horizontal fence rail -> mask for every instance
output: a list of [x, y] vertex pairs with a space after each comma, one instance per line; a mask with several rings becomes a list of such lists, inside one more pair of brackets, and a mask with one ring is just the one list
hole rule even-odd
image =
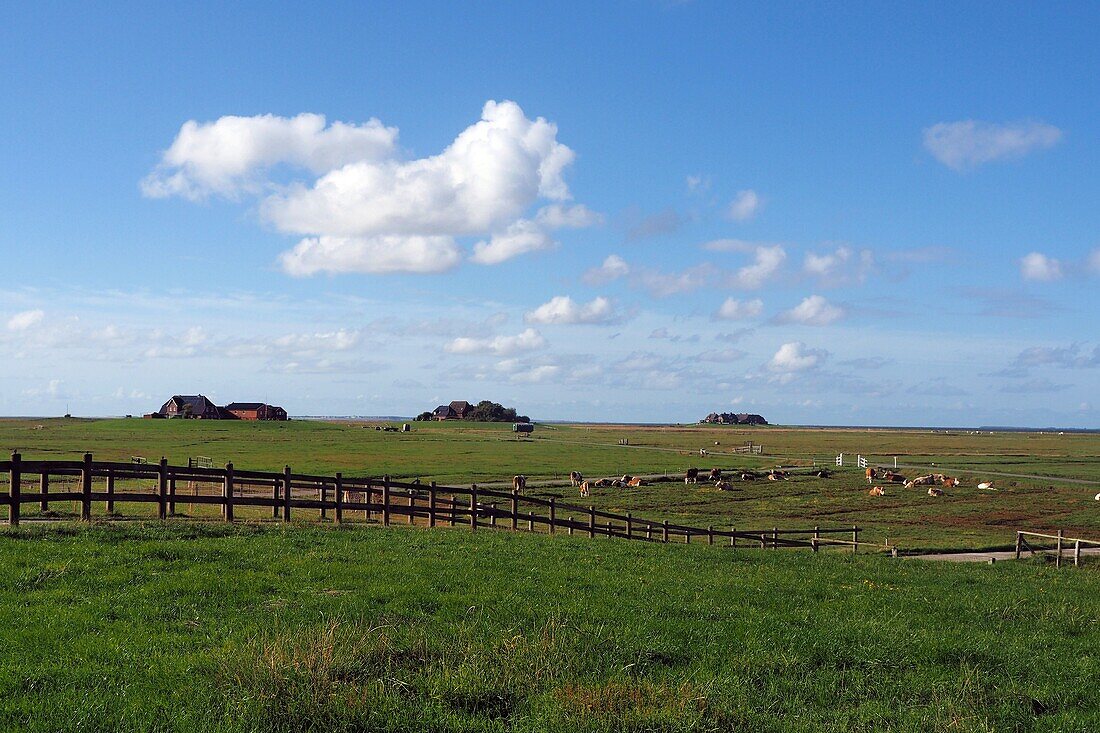
[[[176, 515], [178, 504], [218, 506], [223, 521], [235, 521], [238, 509], [250, 507], [270, 508], [272, 518], [288, 522], [303, 510], [316, 511], [318, 517], [338, 524], [355, 520], [351, 513], [361, 513], [361, 519], [388, 526], [399, 516], [408, 524], [522, 530], [554, 534], [558, 532], [656, 542], [698, 542], [715, 545], [769, 548], [802, 547], [815, 551], [827, 547], [895, 549], [859, 541], [860, 527], [785, 529], [723, 529], [696, 527], [614, 513], [560, 501], [483, 488], [401, 482], [382, 477], [329, 476], [296, 473], [287, 465], [281, 473], [237, 469], [231, 462], [221, 468], [169, 465], [164, 457], [157, 463], [95, 461], [90, 453], [78, 461], [25, 461], [15, 452], [8, 461], [0, 461], [0, 472], [9, 474], [8, 494], [0, 494], [0, 505], [8, 508], [7, 524], [18, 527], [23, 504], [36, 504], [48, 518], [51, 502], [78, 502], [80, 520], [91, 520], [93, 503], [103, 502], [108, 516], [114, 515], [116, 503], [154, 503], [159, 520]], [[118, 485], [125, 480], [132, 484], [124, 488]]]
[[[1056, 534], [1049, 534], [1020, 530], [1016, 531], [1015, 557], [1018, 561], [1025, 551], [1031, 553], [1032, 555], [1051, 552], [1055, 554], [1055, 568], [1060, 568], [1064, 553], [1072, 548], [1073, 565], [1079, 566], [1081, 561], [1081, 552], [1083, 548], [1092, 547], [1100, 547], [1100, 541], [1078, 538], [1066, 537], [1063, 530], [1058, 530]], [[1055, 542], [1055, 546], [1051, 548], [1038, 547], [1039, 542], [1033, 540], [1046, 540]], [[1028, 542], [1028, 538], [1032, 538], [1032, 542]]]

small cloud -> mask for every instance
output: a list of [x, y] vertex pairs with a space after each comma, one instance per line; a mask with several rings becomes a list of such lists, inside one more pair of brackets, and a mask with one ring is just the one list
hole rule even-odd
[[556, 244], [553, 238], [539, 225], [529, 220], [521, 219], [509, 225], [504, 232], [495, 234], [487, 241], [480, 241], [475, 244], [471, 261], [484, 265], [495, 265], [527, 253], [553, 248]]
[[727, 208], [727, 216], [731, 219], [739, 222], [748, 221], [754, 217], [762, 206], [762, 202], [756, 191], [749, 189], [738, 191], [738, 192]]
[[725, 300], [715, 314], [715, 319], [728, 320], [744, 320], [758, 317], [762, 312], [763, 308], [763, 304], [762, 300], [758, 299], [743, 301], [730, 297]]
[[616, 254], [612, 254], [605, 259], [601, 266], [589, 270], [581, 277], [588, 285], [601, 285], [629, 275], [630, 268], [624, 259]]
[[628, 240], [632, 241], [654, 237], [675, 232], [688, 220], [670, 207], [659, 212], [646, 216], [628, 227], [626, 234]]
[[648, 337], [650, 339], [668, 340], [673, 343], [685, 342], [686, 343], [697, 343], [701, 337], [697, 334], [686, 335], [670, 333], [668, 329], [663, 326], [652, 331]]
[[602, 223], [603, 217], [599, 214], [592, 211], [583, 205], [568, 205], [557, 203], [542, 207], [536, 214], [535, 220], [539, 224], [549, 229], [573, 228], [574, 229], [585, 228]]
[[1045, 282], [1050, 282], [1060, 279], [1063, 275], [1061, 262], [1038, 252], [1032, 252], [1021, 258], [1020, 263], [1021, 276], [1026, 280]]
[[823, 296], [813, 295], [804, 299], [799, 305], [785, 312], [778, 317], [778, 321], [782, 323], [793, 323], [812, 326], [824, 326], [834, 323], [845, 316], [846, 312], [844, 308], [829, 303]]
[[598, 297], [586, 304], [578, 303], [567, 296], [557, 296], [524, 315], [525, 322], [541, 324], [607, 324], [617, 321], [618, 317], [610, 300], [604, 297]]
[[782, 345], [768, 363], [768, 368], [773, 371], [783, 373], [792, 373], [810, 370], [820, 365], [827, 357], [827, 351], [807, 348], [803, 342], [790, 342]]
[[756, 329], [747, 326], [746, 328], [741, 328], [731, 332], [719, 332], [714, 335], [715, 340], [728, 343], [736, 343], [747, 336], [752, 334]]
[[1048, 379], [1042, 378], [1035, 378], [1024, 381], [1010, 384], [1002, 386], [1000, 391], [1004, 393], [1020, 394], [1039, 393], [1052, 393], [1068, 389], [1073, 385], [1065, 384], [1057, 384]]
[[7, 320], [7, 329], [14, 331], [24, 331], [29, 329], [43, 321], [45, 314], [43, 310], [29, 310], [17, 313]]
[[[758, 289], [779, 272], [787, 256], [783, 245], [753, 245], [752, 250], [754, 258], [752, 264], [740, 268], [730, 277], [730, 285], [735, 288], [748, 289]], [[719, 240], [727, 243], [732, 240]]]
[[460, 337], [453, 340], [444, 347], [447, 352], [457, 354], [467, 354], [490, 353], [503, 356], [540, 349], [546, 345], [545, 340], [539, 332], [529, 327], [524, 331], [514, 336], [499, 336], [491, 338], [480, 338]]
[[822, 285], [838, 286], [850, 283], [863, 283], [874, 268], [874, 257], [872, 251], [865, 249], [857, 252], [845, 245], [840, 245], [835, 251], [822, 254], [806, 253], [804, 260], [803, 269], [806, 274], [819, 280]]
[[1089, 368], [1100, 367], [1100, 344], [1093, 348], [1091, 352], [1082, 348], [1080, 344], [1072, 344], [1065, 347], [1030, 347], [1020, 352], [1012, 363], [1012, 367], [1016, 369], [1025, 369], [1041, 366], [1053, 366], [1063, 368]]
[[709, 190], [711, 186], [711, 177], [703, 174], [696, 174], [686, 176], [686, 185], [689, 192], [694, 193], [703, 193]]
[[1026, 121], [1000, 124], [973, 120], [955, 122], [934, 124], [923, 131], [924, 146], [939, 162], [957, 171], [965, 171], [996, 160], [1020, 158], [1032, 151], [1050, 148], [1059, 142], [1063, 132], [1056, 127], [1042, 122]]

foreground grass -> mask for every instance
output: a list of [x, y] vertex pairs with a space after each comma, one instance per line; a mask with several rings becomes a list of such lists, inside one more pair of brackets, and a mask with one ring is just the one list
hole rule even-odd
[[1100, 728], [1100, 576], [1094, 566], [1059, 571], [1029, 562], [969, 567], [823, 553], [741, 550], [444, 530], [171, 525], [27, 528], [0, 538], [0, 728], [39, 731], [417, 731], [1094, 731]]

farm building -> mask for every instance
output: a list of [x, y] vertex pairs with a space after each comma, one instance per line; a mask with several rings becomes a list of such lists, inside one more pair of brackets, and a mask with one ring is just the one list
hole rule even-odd
[[211, 401], [203, 395], [175, 395], [165, 403], [156, 414], [166, 418], [209, 419], [220, 419], [224, 417], [223, 412]]
[[768, 423], [763, 417], [757, 414], [741, 413], [712, 413], [699, 422], [713, 424], [748, 425], [767, 425]]
[[453, 401], [447, 405], [441, 405], [433, 410], [432, 419], [440, 421], [450, 419], [465, 419], [473, 408], [473, 405], [466, 401]]
[[226, 406], [225, 410], [237, 419], [246, 420], [269, 420], [284, 421], [288, 419], [286, 411], [280, 407], [258, 402], [234, 402]]

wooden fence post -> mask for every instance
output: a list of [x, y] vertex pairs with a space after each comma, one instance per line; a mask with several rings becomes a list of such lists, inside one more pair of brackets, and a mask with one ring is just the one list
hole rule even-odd
[[690, 544], [691, 532], [689, 529], [685, 529], [684, 532], [685, 540], [685, 544]]
[[365, 497], [366, 509], [364, 509], [364, 519], [369, 522], [372, 518], [372, 511], [370, 506], [373, 501], [373, 480], [368, 478], [365, 492], [363, 492]]
[[778, 531], [776, 527], [773, 527], [772, 538], [772, 549], [778, 549]]
[[627, 512], [626, 517], [626, 529], [627, 539], [633, 539], [632, 522], [632, 513]]
[[429, 502], [428, 506], [429, 522], [429, 527], [432, 528], [436, 527], [437, 498], [436, 489], [436, 482], [432, 481], [429, 486]]
[[388, 475], [384, 475], [383, 478], [382, 497], [383, 509], [383, 525], [389, 527], [391, 515], [391, 498], [390, 481]]
[[457, 526], [458, 521], [456, 509], [457, 503], [454, 492], [449, 495], [449, 506], [450, 510], [449, 515], [449, 526], [453, 527]]
[[556, 513], [555, 498], [551, 497], [549, 500], [549, 534], [553, 535], [555, 533]]
[[288, 465], [284, 465], [283, 488], [283, 522], [291, 522], [292, 475], [291, 467]]
[[1060, 568], [1061, 564], [1062, 555], [1063, 549], [1063, 538], [1064, 530], [1059, 529], [1057, 533], [1057, 547], [1056, 564], [1056, 568]]
[[730, 547], [736, 547], [736, 531], [735, 526], [731, 525], [730, 530]]
[[1074, 544], [1074, 566], [1080, 566], [1081, 548], [1081, 543], [1080, 539], [1077, 539]]
[[319, 516], [322, 521], [327, 518], [327, 509], [325, 505], [327, 499], [328, 487], [326, 481], [321, 481], [319, 485], [319, 497], [321, 504], [319, 511]]
[[49, 475], [44, 469], [40, 476], [40, 492], [42, 496], [40, 503], [40, 511], [45, 512], [49, 511], [49, 502], [48, 498], [49, 492]]
[[589, 506], [589, 537], [594, 539], [595, 535], [595, 513], [594, 506]]
[[11, 466], [9, 474], [9, 502], [8, 524], [11, 526], [18, 526], [20, 518], [21, 472], [21, 455], [17, 452], [13, 451], [11, 454]]
[[567, 529], [568, 536], [573, 536], [574, 532], [574, 516], [567, 516], [568, 527], [568, 531]]
[[663, 536], [662, 541], [666, 544], [669, 540], [669, 534], [668, 519], [663, 520]]
[[334, 520], [337, 525], [342, 524], [343, 520], [343, 502], [344, 494], [342, 476], [341, 472], [335, 473], [335, 485], [334, 487], [335, 497]]
[[80, 516], [82, 521], [89, 521], [91, 518], [91, 502], [90, 498], [92, 483], [91, 467], [92, 463], [92, 453], [86, 453], [83, 457], [83, 464], [81, 470], [81, 491], [82, 495]]
[[[165, 520], [167, 517], [168, 487], [168, 463], [167, 458], [162, 456], [158, 466], [158, 520]], [[90, 487], [90, 453], [88, 459], [89, 468], [88, 475], [88, 482]]]
[[708, 545], [714, 545], [714, 531], [713, 526], [708, 526], [707, 530], [708, 532]]
[[272, 490], [271, 494], [272, 504], [272, 519], [278, 519], [280, 515], [280, 488], [281, 479], [274, 479], [272, 482]]
[[651, 521], [647, 520], [646, 523], [646, 540], [652, 540], [652, 532], [653, 526]]
[[518, 490], [513, 487], [511, 499], [511, 531], [517, 531], [518, 527]]
[[415, 496], [412, 490], [408, 490], [408, 507], [409, 511], [407, 517], [407, 523], [411, 525], [415, 525]]
[[107, 490], [106, 511], [109, 515], [115, 512], [115, 475], [113, 469], [107, 469]]
[[1016, 531], [1015, 550], [1015, 559], [1020, 561], [1022, 550], [1022, 533], [1018, 530]]
[[859, 529], [857, 525], [853, 525], [852, 530], [853, 554], [858, 553], [858, 539]]
[[469, 505], [470, 513], [469, 521], [471, 532], [477, 529], [477, 487], [474, 483], [471, 488]]
[[174, 516], [176, 513], [176, 503], [175, 499], [176, 495], [176, 479], [173, 475], [169, 480], [169, 485], [168, 492], [169, 498], [167, 511], [169, 516]]
[[223, 481], [223, 488], [222, 492], [223, 498], [222, 513], [224, 522], [234, 522], [234, 471], [232, 462], [227, 462], [225, 466], [225, 473]]

